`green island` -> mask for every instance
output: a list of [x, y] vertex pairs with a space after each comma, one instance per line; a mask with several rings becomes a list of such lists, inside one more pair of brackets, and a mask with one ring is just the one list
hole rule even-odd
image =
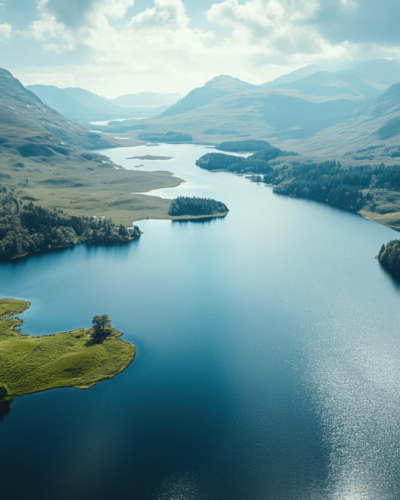
[[387, 245], [383, 244], [378, 255], [376, 257], [381, 264], [392, 274], [399, 278], [400, 278], [400, 240], [392, 240], [387, 243]]
[[179, 197], [171, 201], [171, 206], [169, 211], [169, 215], [181, 218], [183, 216], [188, 216], [188, 218], [220, 217], [226, 216], [229, 210], [227, 206], [223, 203], [212, 199], [193, 197]]
[[12, 315], [21, 313], [30, 307], [30, 302], [6, 298], [0, 300], [0, 412], [7, 412], [10, 403], [15, 397], [56, 388], [69, 387], [80, 389], [88, 389], [100, 382], [114, 377], [126, 369], [135, 357], [135, 346], [121, 339], [122, 333], [113, 328], [107, 315], [93, 317], [93, 327], [88, 329], [82, 328], [71, 331], [37, 337], [22, 334], [18, 329], [24, 323], [21, 319]]
[[164, 160], [168, 160], [172, 159], [172, 157], [162, 156], [148, 155], [144, 155], [146, 156], [135, 156], [127, 158], [128, 159], [132, 159], [149, 160], [153, 161]]

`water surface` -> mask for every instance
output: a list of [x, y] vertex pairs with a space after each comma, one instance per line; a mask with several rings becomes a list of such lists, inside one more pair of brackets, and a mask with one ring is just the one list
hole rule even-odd
[[134, 170], [136, 162], [125, 158], [149, 154], [174, 157], [168, 161], [137, 161], [147, 170], [169, 170], [187, 181], [176, 188], [153, 192], [169, 198], [185, 194], [211, 197], [226, 203], [231, 210], [226, 218], [204, 222], [140, 221], [143, 237], [125, 247], [89, 248], [82, 246], [0, 266], [0, 295], [30, 300], [33, 306], [24, 314], [23, 332], [39, 335], [90, 325], [92, 316], [105, 313], [137, 348], [137, 360], [122, 374], [87, 391], [60, 389], [15, 399], [10, 412], [0, 423], [0, 466], [4, 499], [81, 500], [119, 498], [152, 499], [216, 499], [259, 500], [267, 499], [392, 500], [400, 498], [399, 472], [400, 412], [399, 285], [388, 276], [374, 258], [382, 243], [398, 236], [394, 231], [350, 213], [314, 202], [275, 196], [270, 188], [227, 173], [210, 173], [195, 166], [194, 161], [210, 149], [191, 145], [161, 145], [157, 147], [122, 148], [105, 152], [117, 163]]

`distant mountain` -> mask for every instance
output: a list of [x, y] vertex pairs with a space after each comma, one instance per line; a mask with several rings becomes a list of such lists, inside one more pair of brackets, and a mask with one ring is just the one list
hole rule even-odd
[[335, 99], [340, 98], [356, 100], [365, 100], [377, 97], [381, 93], [386, 90], [387, 85], [377, 81], [370, 80], [361, 73], [354, 70], [343, 70], [335, 73], [325, 72], [317, 72], [305, 78], [285, 84], [272, 85], [264, 84], [267, 88], [292, 89], [297, 90], [301, 96], [322, 96], [328, 99]]
[[265, 88], [296, 90], [300, 96], [314, 96], [323, 97], [326, 99], [335, 99], [339, 98], [363, 100], [371, 99], [376, 97], [387, 89], [391, 85], [400, 81], [400, 62], [396, 60], [379, 59], [365, 62], [352, 68], [333, 72], [323, 71], [319, 71], [309, 74], [311, 70], [316, 69], [321, 66], [311, 65], [262, 85]]
[[69, 88], [61, 89], [57, 87], [49, 85], [31, 85], [26, 87], [33, 92], [45, 103], [58, 111], [61, 115], [70, 120], [81, 122], [104, 121], [115, 119], [155, 116], [166, 108], [158, 109], [151, 108], [139, 109], [127, 108], [116, 105], [106, 99], [86, 90], [79, 88]]
[[372, 101], [367, 102], [356, 115], [343, 122], [335, 124], [319, 131], [313, 136], [301, 141], [294, 140], [288, 140], [284, 143], [286, 148], [295, 148], [302, 152], [312, 152], [321, 155], [336, 155], [341, 156], [345, 155], [347, 159], [359, 161], [387, 161], [387, 158], [400, 158], [399, 140], [400, 136], [400, 82], [388, 88], [385, 92]]
[[203, 87], [195, 89], [182, 99], [162, 113], [160, 117], [175, 116], [180, 115], [202, 107], [210, 103], [215, 100], [227, 95], [233, 94], [254, 88], [257, 88], [257, 86], [244, 82], [236, 78], [222, 75], [213, 79], [206, 83]]
[[118, 106], [125, 107], [151, 107], [170, 106], [174, 104], [183, 97], [181, 94], [176, 93], [164, 94], [149, 92], [140, 92], [142, 93], [124, 95], [111, 100], [109, 101]]
[[18, 147], [37, 143], [61, 146], [60, 140], [70, 145], [83, 148], [92, 148], [111, 147], [111, 143], [98, 134], [92, 133], [65, 119], [58, 112], [46, 105], [32, 92], [28, 90], [6, 70], [0, 68], [0, 137], [4, 144], [8, 144], [7, 148]]
[[215, 99], [202, 106], [187, 112], [173, 116], [166, 114], [169, 110], [156, 118], [147, 120], [143, 122], [149, 133], [174, 130], [192, 134], [195, 140], [211, 140], [208, 132], [211, 123], [213, 127], [213, 141], [219, 141], [219, 135], [225, 135], [225, 130], [238, 131], [231, 137], [250, 136], [254, 139], [259, 138], [273, 137], [282, 139], [291, 138], [306, 138], [311, 136], [322, 129], [352, 118], [362, 111], [366, 103], [343, 99], [319, 103], [293, 96], [283, 95], [278, 91], [251, 86], [246, 90], [231, 93]]

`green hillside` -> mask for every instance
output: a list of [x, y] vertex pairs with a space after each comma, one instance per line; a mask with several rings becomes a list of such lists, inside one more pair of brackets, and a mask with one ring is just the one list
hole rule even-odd
[[16, 196], [24, 201], [30, 201], [51, 209], [61, 209], [70, 215], [85, 216], [102, 216], [112, 220], [116, 224], [131, 225], [133, 221], [145, 218], [168, 218], [169, 201], [157, 197], [130, 194], [146, 192], [152, 189], [176, 186], [181, 181], [168, 172], [132, 172], [116, 166], [106, 156], [86, 150], [113, 147], [113, 143], [99, 135], [86, 130], [64, 118], [51, 108], [43, 104], [37, 96], [25, 88], [8, 71], [0, 69], [0, 182], [7, 187], [12, 187]]

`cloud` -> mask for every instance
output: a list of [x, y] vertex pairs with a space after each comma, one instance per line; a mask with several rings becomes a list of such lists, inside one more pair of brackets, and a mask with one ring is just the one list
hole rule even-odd
[[[261, 83], [308, 64], [361, 58], [398, 57], [400, 52], [396, 42], [400, 32], [395, 25], [400, 9], [399, 0], [384, 0], [385, 8], [381, 8], [371, 0], [233, 0], [195, 2], [195, 0], [146, 0], [147, 8], [140, 9], [141, 2], [134, 6], [134, 0], [6, 0], [10, 17], [2, 17], [0, 27], [0, 40], [12, 39], [2, 57], [2, 65], [11, 69], [18, 67], [25, 83], [36, 83], [39, 74], [40, 82], [84, 87], [110, 96], [143, 90], [185, 92], [220, 74], [229, 74], [253, 83]], [[11, 10], [25, 12], [24, 5], [37, 6], [29, 15], [30, 23], [26, 24], [27, 17], [20, 18], [11, 16]], [[195, 4], [199, 14], [194, 25], [188, 13], [195, 16]], [[202, 11], [208, 6], [207, 15]]]
[[400, 31], [398, 25], [398, 21], [400, 17], [400, 2], [397, 0], [386, 0], [379, 2], [375, 0], [320, 0], [320, 4], [311, 21], [318, 32], [328, 40], [334, 43], [340, 43], [346, 41], [357, 43], [371, 43], [385, 45], [391, 45], [400, 43]]
[[12, 27], [11, 25], [7, 23], [2, 23], [4, 24], [0, 24], [0, 40], [4, 40], [10, 38], [12, 33]]
[[105, 17], [116, 19], [124, 17], [127, 9], [134, 5], [134, 0], [45, 0], [40, 3], [41, 8], [53, 16], [59, 22], [63, 24], [68, 28], [72, 29], [76, 29], [89, 22], [89, 23], [99, 17]]

